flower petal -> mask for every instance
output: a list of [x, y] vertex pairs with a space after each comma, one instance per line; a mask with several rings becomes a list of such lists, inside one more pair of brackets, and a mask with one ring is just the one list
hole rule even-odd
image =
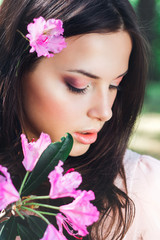
[[7, 171], [7, 168], [4, 167], [0, 165], [0, 172], [2, 172], [4, 176], [5, 177], [1, 176], [0, 181], [0, 210], [4, 209], [10, 204], [19, 200], [20, 197], [18, 192], [14, 186], [10, 177], [10, 175]]
[[27, 38], [29, 38], [29, 40], [33, 43], [37, 38], [43, 34], [45, 28], [46, 22], [44, 18], [42, 17], [40, 17], [36, 19], [33, 19], [34, 23], [32, 23], [28, 24], [27, 29], [29, 33], [29, 34], [26, 35]]
[[28, 141], [25, 135], [23, 134], [21, 134], [21, 138], [22, 146], [24, 157], [23, 162], [22, 162], [24, 166], [27, 171], [32, 171], [36, 164], [39, 158], [43, 152], [48, 146], [51, 142], [51, 140], [48, 134], [41, 133], [40, 137], [37, 141], [28, 143]]
[[62, 161], [59, 161], [58, 165], [55, 168], [48, 176], [51, 186], [49, 195], [51, 199], [66, 197], [76, 197], [80, 190], [77, 191], [76, 188], [78, 188], [82, 181], [82, 178], [80, 174], [79, 173], [74, 171], [74, 172], [67, 173], [63, 175], [62, 176], [63, 171], [64, 171], [62, 167], [63, 163]]
[[87, 227], [97, 221], [99, 217], [99, 213], [96, 207], [91, 204], [90, 201], [95, 199], [94, 193], [91, 190], [87, 192], [87, 191], [83, 190], [79, 195], [72, 203], [65, 205], [61, 206], [60, 209], [61, 212], [67, 216], [68, 221], [72, 223], [72, 226], [75, 231], [78, 231], [78, 235], [84, 236], [88, 234]]
[[46, 25], [46, 29], [49, 31], [50, 35], [59, 36], [60, 34], [62, 35], [64, 31], [63, 27], [61, 26], [63, 26], [63, 22], [61, 20], [57, 19], [49, 19], [48, 21], [47, 19]]
[[57, 231], [57, 229], [51, 224], [49, 224], [46, 230], [42, 239], [39, 240], [67, 240], [64, 235]]

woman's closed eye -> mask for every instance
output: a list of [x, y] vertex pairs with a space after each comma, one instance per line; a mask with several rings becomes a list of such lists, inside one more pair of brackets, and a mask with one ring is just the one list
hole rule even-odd
[[120, 85], [116, 86], [118, 85], [111, 85], [110, 84], [109, 89], [114, 90], [121, 91], [121, 86]]
[[74, 86], [67, 82], [66, 81], [66, 85], [69, 90], [70, 91], [76, 94], [85, 94], [87, 92], [89, 85], [85, 86], [87, 87], [82, 88], [78, 88]]
[[[87, 87], [82, 88], [78, 88], [72, 85], [67, 82], [66, 83], [67, 87], [69, 90], [70, 91], [73, 93], [78, 94], [85, 94], [87, 91], [89, 87], [89, 85], [85, 86]], [[116, 86], [118, 85], [110, 85], [109, 88], [110, 90], [114, 90], [121, 91], [121, 86], [120, 85]]]
[[109, 89], [114, 90], [121, 91], [122, 89], [120, 85], [121, 82], [123, 78], [123, 76], [122, 76], [118, 78], [111, 84], [110, 83]]
[[89, 87], [89, 81], [83, 78], [77, 78], [65, 76], [64, 79], [65, 84], [70, 92], [74, 93], [75, 94], [85, 94], [87, 91]]
[[[89, 82], [84, 79], [78, 79], [69, 77], [65, 77], [65, 84], [70, 92], [71, 92], [75, 94], [86, 94], [88, 89], [90, 86], [90, 82]], [[119, 78], [115, 80], [117, 81], [115, 81], [109, 85], [109, 89], [112, 90], [120, 91], [121, 90], [120, 83], [122, 79], [122, 77]]]

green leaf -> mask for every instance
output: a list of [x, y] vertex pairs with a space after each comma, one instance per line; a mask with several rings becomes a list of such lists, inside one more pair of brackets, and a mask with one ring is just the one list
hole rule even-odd
[[27, 215], [24, 220], [19, 217], [17, 217], [17, 227], [18, 233], [21, 238], [21, 240], [38, 240], [42, 238], [47, 227], [47, 223], [46, 223], [40, 218], [36, 216], [31, 215]]
[[19, 235], [21, 239], [22, 240], [39, 240], [39, 237], [34, 234], [35, 233], [31, 231], [30, 228], [29, 228], [24, 225], [17, 223], [17, 228]]
[[2, 230], [1, 228], [0, 236], [0, 240], [15, 240], [15, 239], [17, 235], [17, 226], [16, 217], [12, 216], [9, 220], [7, 220], [3, 228]]
[[65, 137], [61, 138], [61, 142], [59, 142], [51, 143], [45, 151], [43, 152], [36, 165], [32, 172], [31, 172], [27, 181], [22, 191], [22, 196], [25, 196], [31, 194], [32, 191], [37, 188], [40, 184], [46, 180], [48, 175], [54, 168], [58, 163], [59, 161], [60, 160], [64, 162], [67, 158], [72, 148], [73, 143], [73, 139], [71, 135], [69, 134], [68, 133], [66, 139]]
[[[5, 225], [7, 221], [2, 221], [4, 222], [0, 223], [0, 235], [1, 237], [1, 234]], [[1, 239], [2, 238], [0, 238], [0, 239]]]
[[47, 227], [47, 223], [46, 223], [40, 218], [36, 216], [31, 215], [27, 215], [24, 220], [19, 217], [15, 218], [17, 219], [17, 227], [18, 233], [21, 238], [21, 240], [38, 240], [42, 238]]
[[45, 222], [40, 218], [35, 216], [31, 216], [31, 215], [27, 217], [27, 221], [30, 228], [34, 233], [35, 231], [35, 234], [40, 238], [38, 239], [42, 238], [47, 227], [47, 223]]
[[1, 223], [0, 224], [0, 240], [15, 240], [16, 236], [20, 236], [21, 240], [38, 240], [42, 238], [47, 227], [47, 223], [45, 222], [40, 218], [36, 216], [30, 215], [28, 216], [26, 216], [24, 220], [20, 217], [13, 217], [13, 216], [8, 220]]

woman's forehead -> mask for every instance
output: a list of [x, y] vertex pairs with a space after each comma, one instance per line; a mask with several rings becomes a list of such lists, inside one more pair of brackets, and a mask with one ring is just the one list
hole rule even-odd
[[116, 78], [121, 74], [127, 71], [129, 59], [132, 47], [131, 39], [127, 32], [121, 31], [121, 32], [102, 34], [92, 33], [94, 34], [87, 34], [80, 36], [76, 36], [66, 39], [67, 47], [63, 49], [61, 53], [56, 54], [53, 58], [46, 60], [45, 61], [56, 70], [78, 72], [82, 71], [90, 74], [98, 78]]

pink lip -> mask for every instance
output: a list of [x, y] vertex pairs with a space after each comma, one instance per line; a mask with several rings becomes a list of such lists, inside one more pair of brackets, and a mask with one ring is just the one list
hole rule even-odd
[[73, 135], [75, 139], [76, 140], [81, 143], [84, 144], [91, 144], [95, 142], [97, 138], [97, 132], [92, 132], [88, 131], [84, 133], [80, 132], [82, 133], [78, 132], [75, 132]]

